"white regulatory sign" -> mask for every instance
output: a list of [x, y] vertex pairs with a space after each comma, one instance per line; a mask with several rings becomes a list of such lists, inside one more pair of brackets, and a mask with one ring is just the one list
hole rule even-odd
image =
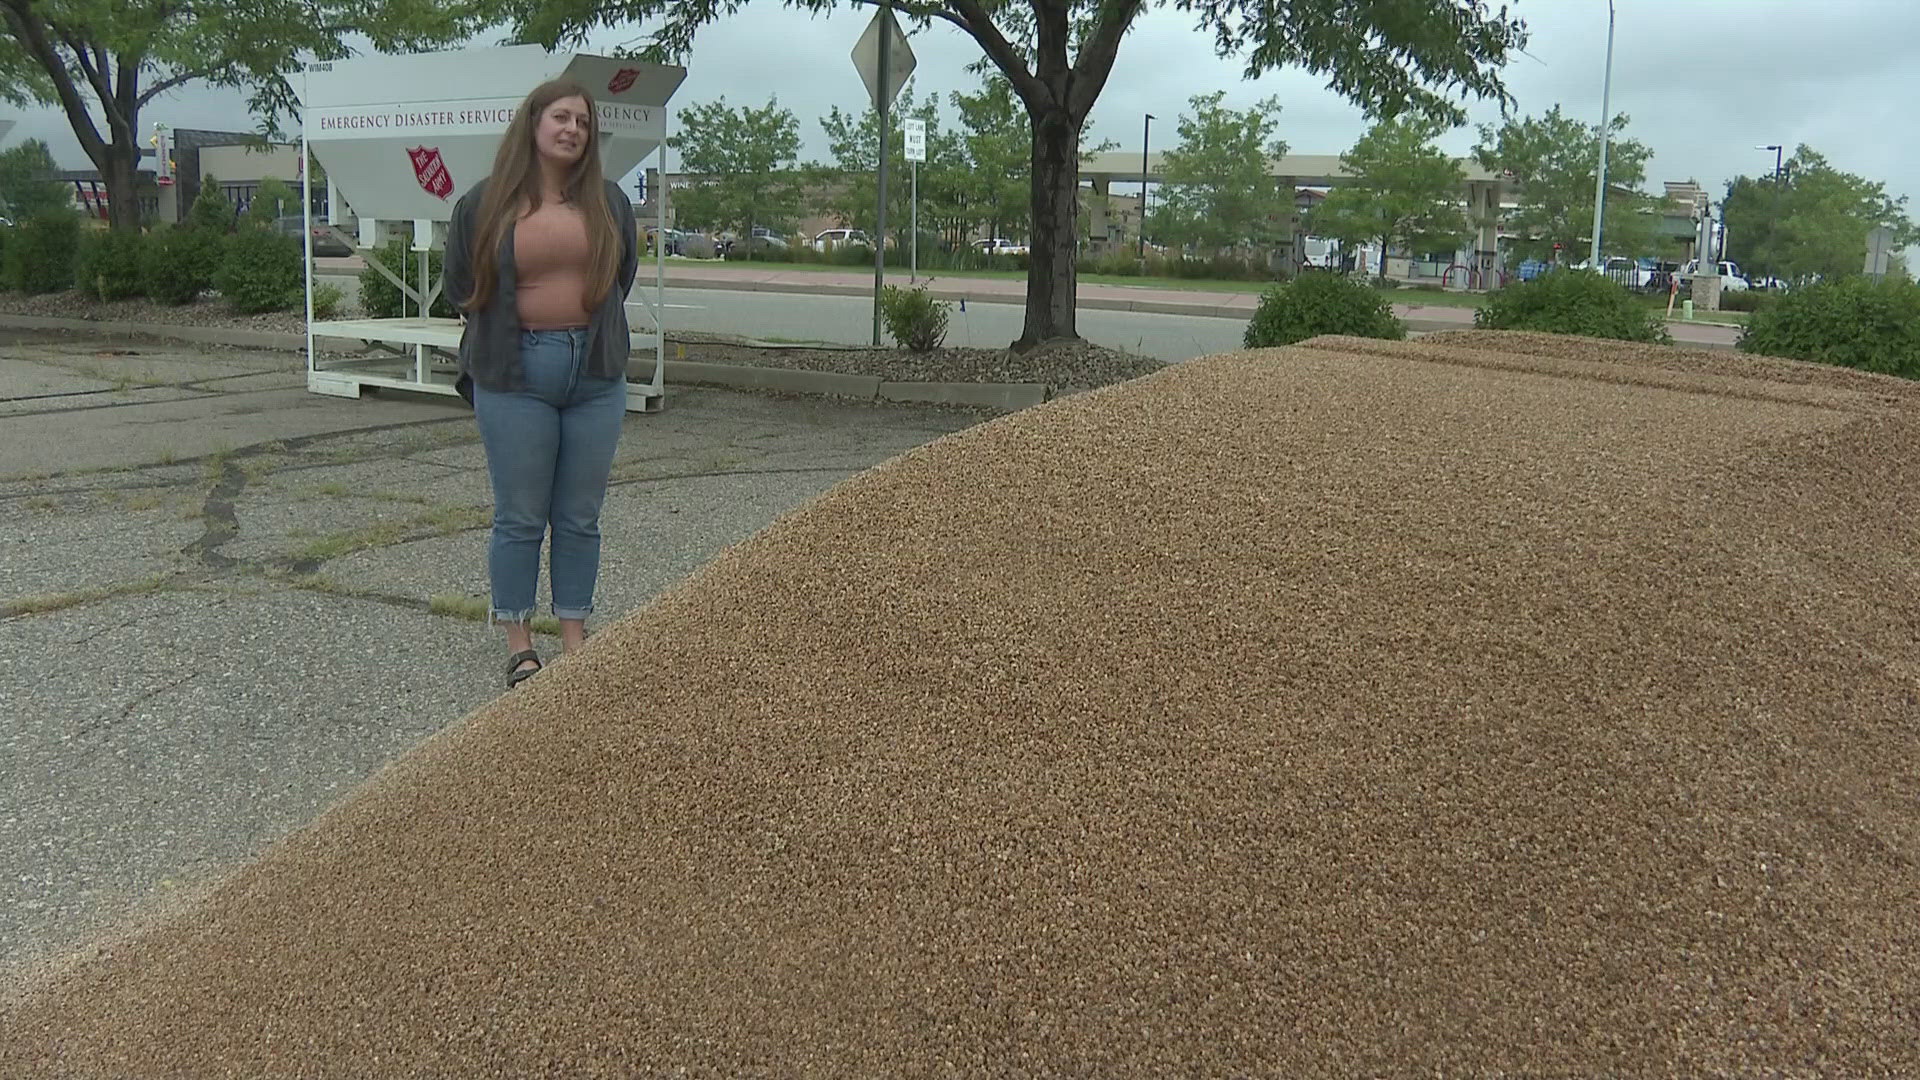
[[909, 162], [922, 163], [926, 162], [926, 126], [923, 120], [905, 118], [902, 122], [906, 158]]

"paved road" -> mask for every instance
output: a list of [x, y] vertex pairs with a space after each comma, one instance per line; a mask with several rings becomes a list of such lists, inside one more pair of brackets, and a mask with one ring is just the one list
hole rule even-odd
[[[872, 343], [871, 274], [675, 262], [671, 264], [666, 299], [668, 328], [776, 339], [819, 341], [855, 345]], [[1258, 298], [1250, 293], [1220, 293], [1142, 285], [1082, 284], [1077, 329], [1089, 340], [1172, 361], [1236, 349]], [[1012, 342], [1020, 333], [1024, 283], [1013, 279], [935, 278], [931, 290], [954, 301], [948, 341], [954, 345], [996, 347]], [[1414, 332], [1472, 327], [1472, 309], [1449, 305], [1397, 304], [1394, 308]], [[1677, 343], [1731, 348], [1739, 331], [1716, 325], [1671, 323]], [[323, 274], [351, 274], [350, 260], [322, 260]], [[328, 276], [352, 298], [357, 296], [357, 280], [349, 276]], [[644, 272], [633, 296], [650, 295], [653, 280]], [[906, 282], [904, 273], [888, 281]]]

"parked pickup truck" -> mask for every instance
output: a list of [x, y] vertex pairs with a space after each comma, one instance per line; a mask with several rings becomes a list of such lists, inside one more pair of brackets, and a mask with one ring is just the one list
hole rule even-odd
[[[1730, 261], [1720, 261], [1717, 265], [1723, 291], [1748, 291], [1751, 285], [1742, 274], [1738, 265]], [[1699, 260], [1688, 260], [1681, 269], [1679, 273], [1680, 284], [1684, 287], [1690, 285], [1691, 279], [1699, 273]]]

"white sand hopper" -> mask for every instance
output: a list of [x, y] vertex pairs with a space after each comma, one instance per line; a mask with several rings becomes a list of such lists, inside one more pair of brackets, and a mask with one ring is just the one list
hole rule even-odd
[[[303, 146], [325, 169], [331, 188], [328, 217], [339, 224], [342, 199], [358, 217], [358, 246], [369, 264], [401, 289], [403, 317], [313, 321], [311, 219], [307, 229], [308, 389], [317, 393], [357, 398], [367, 386], [453, 394], [460, 325], [457, 319], [429, 316], [443, 283], [429, 280], [427, 252], [444, 248], [446, 228], [459, 196], [490, 172], [500, 140], [524, 96], [543, 81], [566, 76], [589, 88], [598, 105], [604, 173], [617, 180], [653, 155], [663, 177], [668, 102], [687, 75], [685, 68], [583, 54], [554, 53], [536, 44], [396, 56], [373, 56], [308, 64], [301, 89]], [[629, 303], [632, 348], [654, 353], [651, 382], [629, 382], [628, 410], [655, 411], [664, 403], [664, 251], [656, 253], [653, 289], [636, 291]], [[417, 281], [402, 281], [401, 268], [383, 266], [374, 254], [382, 222], [411, 222]], [[313, 346], [316, 337], [411, 347], [384, 358], [321, 359]], [[664, 200], [655, 198], [656, 222], [664, 227]], [[306, 215], [311, 218], [311, 178], [307, 178]]]

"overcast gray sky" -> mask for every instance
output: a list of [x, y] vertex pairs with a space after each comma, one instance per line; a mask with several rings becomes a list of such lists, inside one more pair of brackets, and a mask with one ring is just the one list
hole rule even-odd
[[[1611, 109], [1631, 115], [1630, 135], [1652, 147], [1648, 189], [1665, 180], [1697, 179], [1719, 193], [1728, 177], [1771, 171], [1773, 154], [1753, 149], [1758, 143], [1811, 144], [1839, 168], [1884, 182], [1892, 195], [1920, 196], [1920, 155], [1912, 119], [1920, 86], [1920, 0], [1618, 0]], [[1290, 69], [1243, 82], [1238, 61], [1216, 58], [1190, 17], [1168, 8], [1149, 12], [1125, 41], [1115, 71], [1092, 116], [1094, 134], [1138, 153], [1143, 114], [1155, 113], [1152, 145], [1164, 150], [1174, 137], [1174, 120], [1194, 95], [1225, 89], [1229, 105], [1243, 107], [1272, 94], [1284, 104], [1280, 133], [1295, 152], [1336, 154], [1348, 147], [1365, 127], [1361, 113], [1304, 72]], [[777, 0], [753, 0], [739, 15], [712, 25], [698, 36], [676, 105], [713, 100], [760, 104], [773, 95], [800, 118], [805, 158], [826, 156], [819, 120], [833, 106], [860, 109], [865, 91], [848, 55], [872, 10], [847, 8], [822, 17], [785, 9]], [[1520, 0], [1514, 7], [1530, 26], [1530, 46], [1504, 73], [1521, 113], [1538, 114], [1556, 104], [1588, 123], [1598, 120], [1606, 50], [1607, 0]], [[974, 89], [978, 80], [964, 69], [979, 55], [970, 38], [943, 23], [912, 37], [918, 64], [913, 86], [919, 95]], [[149, 106], [143, 120], [181, 127], [253, 128], [240, 95], [186, 88]], [[71, 168], [87, 164], [60, 113], [46, 110], [24, 114], [10, 141], [42, 136]], [[1465, 155], [1476, 138], [1471, 124], [1443, 137], [1442, 146]], [[593, 45], [604, 49], [642, 36], [640, 27], [598, 35]], [[1471, 105], [1474, 122], [1497, 121], [1496, 107]]]

